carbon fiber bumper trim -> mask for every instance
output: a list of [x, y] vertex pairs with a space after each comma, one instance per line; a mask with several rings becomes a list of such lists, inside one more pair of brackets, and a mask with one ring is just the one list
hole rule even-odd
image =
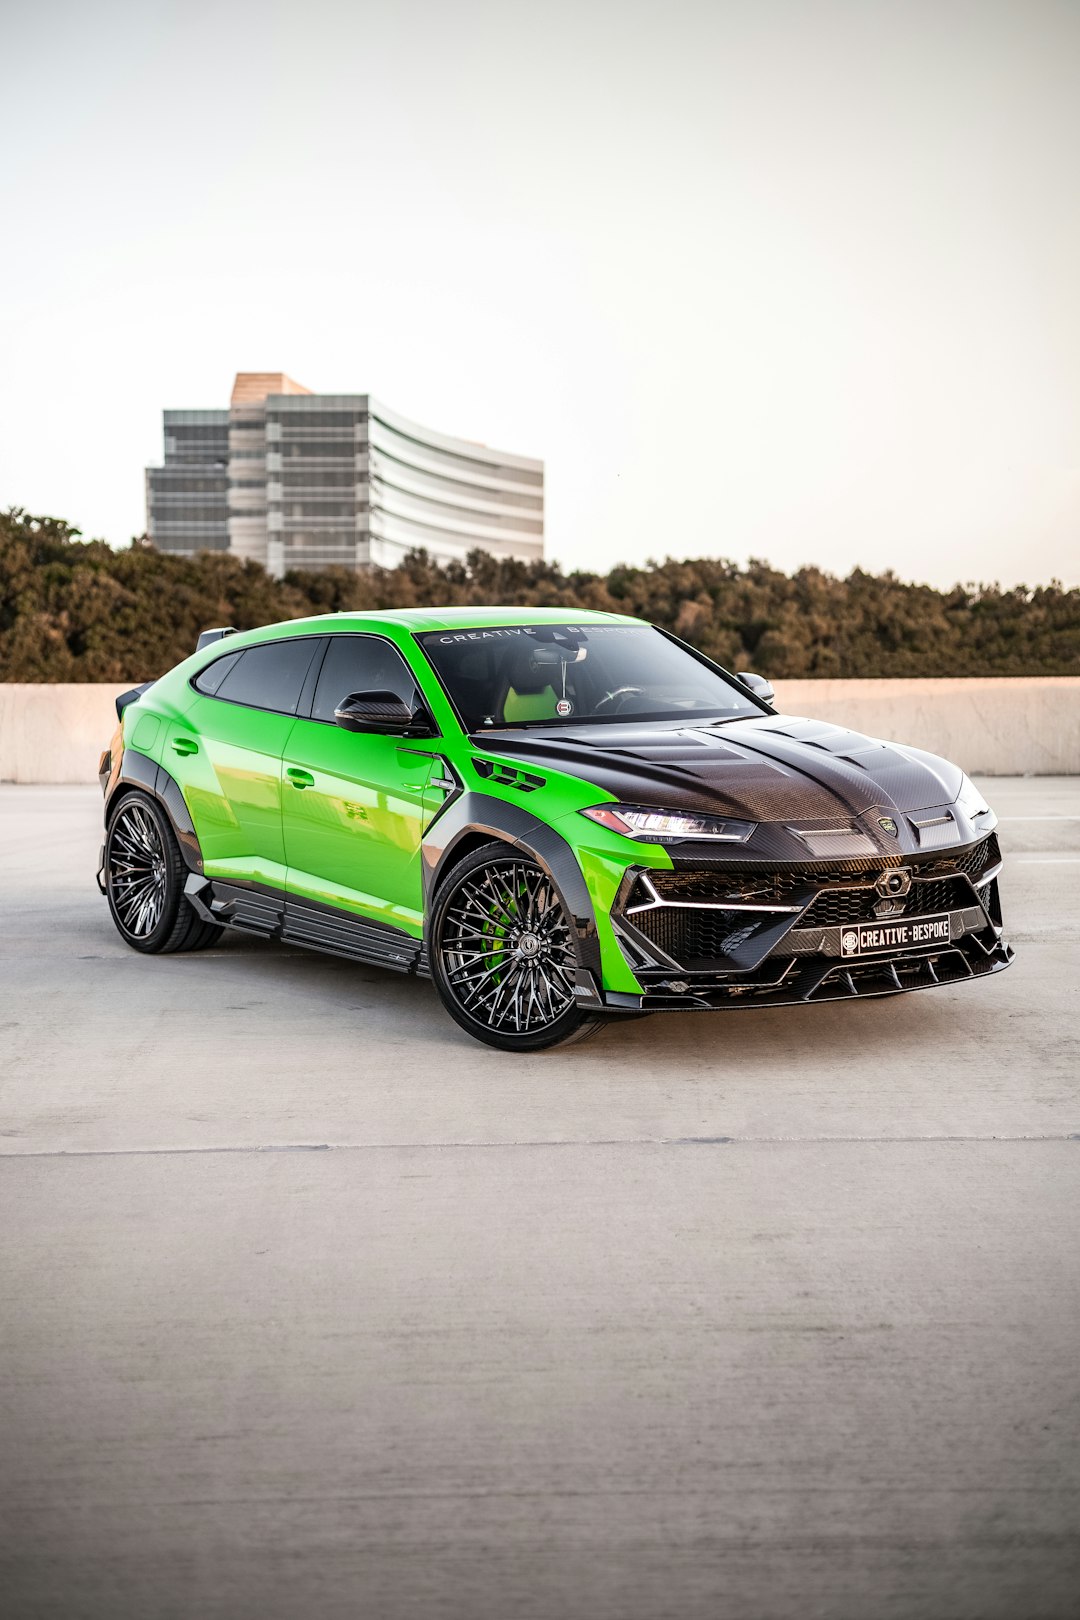
[[608, 995], [607, 1001], [622, 1010], [634, 1007], [642, 1011], [717, 1010], [722, 1008], [796, 1005], [822, 1001], [873, 998], [985, 977], [1009, 967], [1014, 953], [991, 926], [978, 933], [968, 933], [948, 945], [889, 955], [844, 960], [819, 954], [801, 956], [785, 953], [769, 958], [755, 975], [731, 975], [638, 973], [644, 992], [640, 997]]
[[[841, 936], [850, 925], [841, 924], [823, 928], [793, 929], [786, 936], [774, 955], [819, 955], [836, 958], [842, 957]], [[980, 905], [960, 910], [948, 912], [950, 924], [950, 942], [956, 942], [969, 933], [976, 933], [988, 925], [988, 916]], [[914, 921], [918, 918], [905, 918], [904, 921]]]

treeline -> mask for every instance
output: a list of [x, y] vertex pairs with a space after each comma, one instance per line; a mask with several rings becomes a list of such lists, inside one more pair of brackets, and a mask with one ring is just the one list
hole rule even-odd
[[85, 542], [71, 525], [14, 509], [0, 516], [0, 680], [31, 682], [136, 681], [156, 676], [193, 651], [200, 629], [228, 623], [242, 629], [315, 613], [453, 604], [591, 608], [631, 614], [665, 626], [731, 669], [753, 668], [773, 678], [1080, 674], [1080, 592], [1055, 585], [1034, 588], [960, 587], [943, 592], [856, 570], [844, 580], [812, 567], [788, 576], [754, 560], [745, 568], [719, 559], [669, 560], [639, 568], [620, 566], [605, 574], [562, 570], [552, 564], [500, 561], [476, 551], [463, 563], [441, 566], [419, 552], [391, 571], [292, 573], [279, 583], [256, 564], [215, 552], [184, 560], [138, 544], [119, 551], [100, 541]]

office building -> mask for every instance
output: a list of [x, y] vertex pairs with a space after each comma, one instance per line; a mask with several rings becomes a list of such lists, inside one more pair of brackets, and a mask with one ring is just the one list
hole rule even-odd
[[439, 561], [459, 559], [478, 547], [496, 556], [533, 560], [543, 556], [543, 463], [425, 428], [402, 418], [368, 395], [317, 395], [279, 373], [239, 373], [228, 410], [165, 410], [164, 415], [164, 464], [146, 471], [147, 533], [157, 549], [187, 555], [218, 549], [259, 562], [278, 578], [289, 570], [396, 565], [411, 550], [423, 548]]

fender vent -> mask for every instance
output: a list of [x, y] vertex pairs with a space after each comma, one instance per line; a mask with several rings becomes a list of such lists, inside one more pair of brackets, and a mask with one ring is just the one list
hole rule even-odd
[[477, 758], [472, 761], [477, 774], [483, 778], [524, 792], [531, 792], [546, 786], [546, 778], [506, 764], [483, 758]]

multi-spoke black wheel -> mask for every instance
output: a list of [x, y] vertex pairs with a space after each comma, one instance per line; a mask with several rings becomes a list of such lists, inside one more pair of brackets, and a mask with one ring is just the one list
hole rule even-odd
[[186, 874], [171, 826], [159, 806], [149, 797], [136, 792], [123, 798], [110, 818], [106, 838], [104, 867], [106, 892], [113, 920], [126, 943], [147, 954], [205, 948], [220, 937], [221, 929], [200, 919], [182, 893]]
[[552, 881], [540, 866], [526, 857], [505, 853], [506, 845], [489, 845], [466, 858], [450, 875], [436, 896], [432, 930], [432, 966], [437, 989], [450, 1014], [476, 1038], [507, 1050], [537, 1050], [578, 1037], [596, 1026], [597, 1020], [579, 1012], [574, 987], [577, 960], [571, 926]]
[[111, 835], [108, 866], [109, 887], [116, 915], [123, 931], [133, 937], [143, 939], [151, 935], [161, 922], [167, 893], [167, 872], [164, 847], [159, 828], [147, 805], [135, 798], [120, 807]]

